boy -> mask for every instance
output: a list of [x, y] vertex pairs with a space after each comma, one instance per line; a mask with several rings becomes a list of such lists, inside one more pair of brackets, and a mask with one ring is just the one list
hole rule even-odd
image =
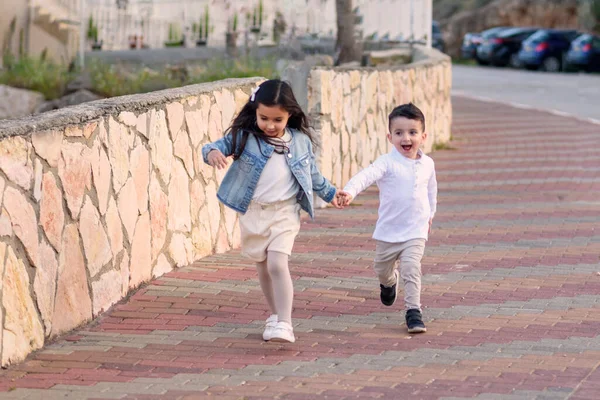
[[[409, 333], [421, 333], [427, 331], [422, 319], [420, 298], [421, 284], [421, 260], [436, 209], [437, 197], [437, 184], [433, 160], [419, 149], [426, 139], [424, 114], [411, 103], [396, 107], [389, 115], [389, 131], [387, 137], [393, 147], [389, 153], [381, 156], [372, 164], [354, 176], [347, 184], [339, 196], [344, 206], [348, 205], [358, 194], [376, 182], [379, 188], [379, 196], [380, 202], [377, 221], [373, 237], [376, 241], [376, 253], [374, 263], [374, 268], [380, 280], [380, 300], [386, 306], [392, 306], [396, 300], [400, 277], [403, 279], [406, 314], [406, 322]], [[400, 260], [400, 273], [396, 268], [396, 260]]]

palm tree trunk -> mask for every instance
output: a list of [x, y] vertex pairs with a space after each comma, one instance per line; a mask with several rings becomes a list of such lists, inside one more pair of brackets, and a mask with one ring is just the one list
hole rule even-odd
[[336, 65], [354, 61], [360, 61], [361, 55], [356, 43], [356, 40], [354, 34], [354, 15], [352, 11], [352, 0], [336, 0], [337, 26], [337, 32], [336, 51], [337, 55], [336, 60]]

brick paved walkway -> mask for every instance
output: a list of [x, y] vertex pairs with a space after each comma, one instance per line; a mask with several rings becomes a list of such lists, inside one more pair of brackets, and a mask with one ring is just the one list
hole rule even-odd
[[371, 190], [357, 199], [355, 208], [319, 210], [317, 223], [305, 222], [291, 262], [296, 290], [294, 317], [298, 341], [291, 345], [261, 342], [262, 322], [267, 317], [253, 266], [242, 259], [237, 251], [208, 258], [156, 280], [93, 324], [31, 356], [27, 361], [0, 372], [0, 399], [193, 399], [210, 397], [221, 399], [260, 398], [303, 399], [319, 398], [342, 399], [600, 399], [600, 127], [571, 119], [455, 97], [454, 149], [434, 152], [440, 186], [439, 211], [424, 262], [424, 300], [428, 334], [411, 337], [406, 332], [400, 306], [386, 308], [378, 301], [378, 286], [370, 265], [374, 248], [370, 236], [376, 217], [376, 190]]

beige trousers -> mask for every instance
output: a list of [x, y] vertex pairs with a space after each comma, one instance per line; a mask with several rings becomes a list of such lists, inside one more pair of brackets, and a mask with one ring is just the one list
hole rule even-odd
[[388, 287], [392, 286], [396, 283], [394, 272], [397, 266], [397, 261], [399, 261], [400, 267], [400, 276], [403, 280], [405, 309], [421, 309], [420, 297], [421, 289], [421, 260], [423, 256], [425, 247], [425, 239], [415, 239], [404, 242], [398, 243], [392, 243], [376, 240], [376, 253], [374, 263], [374, 268], [381, 284]]

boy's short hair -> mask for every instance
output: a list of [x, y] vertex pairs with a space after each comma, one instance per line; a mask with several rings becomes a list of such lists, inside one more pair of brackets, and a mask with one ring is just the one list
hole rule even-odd
[[390, 129], [392, 120], [399, 117], [402, 117], [413, 120], [420, 121], [422, 126], [423, 131], [425, 131], [425, 119], [424, 115], [420, 109], [412, 103], [408, 103], [395, 107], [389, 115], [388, 129]]

